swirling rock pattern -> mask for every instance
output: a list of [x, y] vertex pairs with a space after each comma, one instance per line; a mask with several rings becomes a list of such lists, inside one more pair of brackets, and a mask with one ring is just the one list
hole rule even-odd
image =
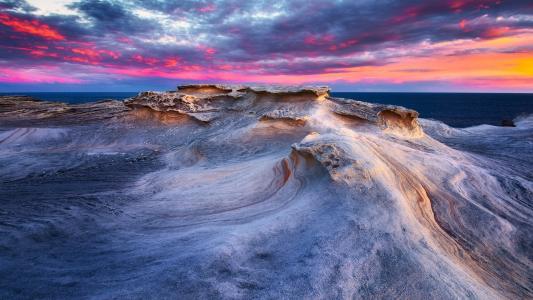
[[479, 126], [465, 129], [451, 128], [439, 122], [419, 119], [416, 110], [330, 97], [326, 87], [249, 87], [205, 84], [181, 86], [170, 92], [145, 92], [125, 101], [108, 101], [79, 105], [46, 102], [24, 97], [1, 97], [0, 105], [0, 298], [152, 298], [157, 299], [240, 298], [307, 298], [512, 299], [533, 297], [533, 153], [533, 121], [529, 118], [515, 121], [516, 127]]

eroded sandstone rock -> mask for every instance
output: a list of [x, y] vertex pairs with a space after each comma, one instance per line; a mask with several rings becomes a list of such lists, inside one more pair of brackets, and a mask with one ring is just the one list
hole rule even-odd
[[261, 120], [285, 120], [302, 126], [317, 107], [323, 106], [333, 113], [358, 119], [374, 124], [387, 131], [418, 137], [424, 135], [417, 121], [418, 113], [414, 110], [392, 105], [374, 104], [355, 100], [331, 97], [328, 87], [286, 87], [272, 86], [250, 87], [235, 85], [200, 84], [179, 86], [176, 91], [162, 92], [144, 92], [124, 102], [129, 107], [146, 107], [158, 111], [172, 111], [184, 114], [203, 122], [210, 122], [229, 112], [246, 112], [254, 114]]

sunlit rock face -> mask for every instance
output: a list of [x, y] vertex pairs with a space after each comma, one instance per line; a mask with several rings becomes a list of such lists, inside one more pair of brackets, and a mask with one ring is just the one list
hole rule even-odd
[[190, 85], [165, 93], [145, 92], [124, 102], [110, 101], [80, 105], [44, 102], [25, 97], [3, 97], [0, 101], [0, 298], [155, 298], [160, 299], [175, 298], [305, 298], [512, 299], [533, 297], [533, 211], [531, 201], [533, 197], [533, 119], [515, 120], [516, 127], [480, 126], [457, 130], [437, 121], [419, 119], [416, 110], [329, 97], [327, 88], [303, 88]]

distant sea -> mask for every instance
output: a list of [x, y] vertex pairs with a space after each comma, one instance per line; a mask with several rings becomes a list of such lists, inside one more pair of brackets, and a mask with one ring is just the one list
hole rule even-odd
[[353, 99], [370, 102], [391, 104], [402, 106], [413, 109], [419, 112], [421, 118], [434, 119], [441, 121], [453, 127], [467, 127], [484, 124], [495, 125], [501, 125], [501, 121], [505, 119], [511, 120], [521, 115], [526, 115], [533, 114], [533, 94], [481, 93], [358, 93], [349, 93], [332, 93], [333, 96]]
[[[468, 127], [483, 124], [500, 125], [502, 120], [507, 119], [511, 120], [521, 115], [533, 114], [533, 94], [476, 93], [378, 93], [356, 92], [331, 92], [332, 96], [353, 99], [370, 102], [392, 104], [411, 108], [420, 112], [420, 117], [439, 120], [453, 127]], [[112, 99], [120, 100], [137, 95], [136, 92], [71, 92], [62, 93], [46, 92], [44, 93], [0, 93], [0, 95], [28, 95], [42, 100], [72, 103], [84, 103]]]

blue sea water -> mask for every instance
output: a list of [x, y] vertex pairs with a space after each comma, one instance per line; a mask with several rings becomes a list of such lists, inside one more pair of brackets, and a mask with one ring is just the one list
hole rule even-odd
[[501, 121], [505, 119], [511, 120], [521, 115], [528, 115], [533, 113], [533, 94], [529, 94], [479, 93], [360, 93], [344, 92], [342, 93], [332, 93], [333, 96], [354, 99], [369, 102], [392, 104], [402, 106], [416, 110], [420, 113], [420, 118], [436, 119], [454, 127], [468, 127], [482, 124], [501, 125]]
[[74, 104], [93, 102], [104, 100], [112, 99], [121, 100], [134, 96], [138, 94], [137, 92], [18, 92], [16, 93], [0, 93], [0, 95], [24, 95], [33, 97], [41, 100], [62, 102]]
[[[502, 120], [507, 119], [511, 120], [521, 115], [533, 114], [533, 94], [478, 93], [390, 93], [368, 92], [331, 92], [332, 96], [359, 100], [368, 102], [392, 104], [406, 107], [416, 110], [420, 113], [420, 117], [439, 120], [451, 126], [458, 127], [468, 127], [483, 124], [500, 125]], [[48, 92], [44, 93], [0, 93], [0, 95], [28, 95], [42, 100], [72, 103], [84, 103], [110, 99], [116, 99], [121, 100], [136, 95], [136, 92], [83, 92], [61, 93]]]

